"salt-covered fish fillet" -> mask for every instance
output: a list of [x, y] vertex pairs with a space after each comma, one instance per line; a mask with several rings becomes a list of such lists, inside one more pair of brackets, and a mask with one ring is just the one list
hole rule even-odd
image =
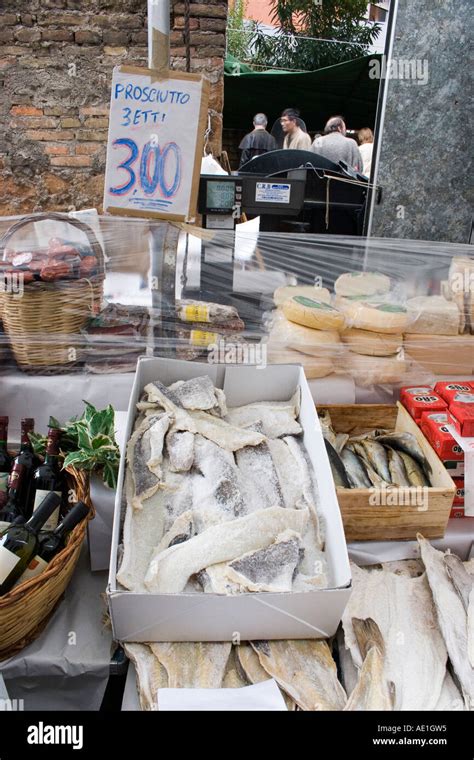
[[161, 552], [170, 547], [188, 540], [194, 535], [193, 510], [187, 510], [187, 511], [178, 516], [171, 527], [163, 536], [156, 549], [157, 552]]
[[341, 681], [347, 695], [351, 695], [357, 684], [359, 676], [359, 669], [355, 666], [349, 649], [346, 648], [344, 640], [344, 633], [341, 625], [336, 634], [337, 647], [341, 677]]
[[[244, 674], [247, 681], [252, 684], [260, 683], [269, 679], [269, 675], [260, 663], [257, 653], [249, 643], [243, 643], [234, 647], [239, 670]], [[288, 710], [291, 711], [296, 711], [296, 704], [292, 698], [285, 693], [283, 689], [280, 689]]]
[[186, 431], [171, 431], [166, 438], [166, 449], [170, 462], [170, 469], [175, 472], [188, 472], [192, 467], [194, 459], [194, 437], [193, 433]]
[[290, 640], [286, 641], [256, 641], [251, 643], [257, 653], [262, 666], [294, 700], [304, 710], [312, 711], [321, 710], [342, 710], [347, 698], [344, 689], [338, 680], [336, 666], [326, 641], [308, 640]]
[[344, 711], [393, 711], [393, 693], [387, 680], [384, 667], [385, 649], [384, 641], [379, 628], [371, 618], [364, 620], [353, 618], [352, 625], [363, 662], [357, 684], [350, 696]]
[[191, 423], [189, 425], [183, 420], [177, 424], [177, 429], [191, 429], [191, 432], [195, 432], [206, 438], [222, 448], [232, 452], [236, 451], [247, 446], [255, 446], [265, 442], [265, 436], [261, 433], [255, 432], [249, 429], [240, 428], [233, 425], [224, 420], [207, 413], [199, 411], [190, 412]]
[[230, 653], [226, 666], [221, 688], [242, 688], [248, 686], [251, 682], [248, 680], [243, 671], [238, 660], [236, 652], [236, 647], [233, 646]]
[[438, 623], [441, 630], [455, 675], [460, 685], [468, 709], [474, 708], [474, 670], [469, 660], [468, 651], [468, 617], [462, 601], [455, 588], [448, 574], [444, 553], [435, 549], [424, 537], [418, 534], [417, 538], [420, 545], [421, 554], [436, 609]]
[[386, 570], [399, 575], [405, 575], [409, 577], [420, 577], [424, 572], [424, 566], [420, 559], [409, 559], [405, 560], [395, 560], [382, 563], [381, 567]]
[[245, 447], [236, 452], [235, 457], [245, 497], [245, 509], [247, 513], [274, 506], [285, 506], [279, 480], [270, 449], [266, 442], [256, 446]]
[[463, 604], [467, 617], [467, 636], [468, 658], [472, 667], [474, 667], [474, 577], [468, 573], [464, 563], [456, 555], [447, 553], [444, 559], [448, 574]]
[[385, 671], [388, 682], [393, 682], [395, 689], [395, 710], [432, 710], [438, 702], [445, 675], [447, 658], [446, 648], [436, 620], [436, 614], [426, 575], [416, 578], [395, 574], [385, 570], [364, 570], [351, 563], [353, 586], [353, 591], [343, 615], [343, 623], [346, 647], [350, 648], [353, 661], [358, 668], [362, 668], [362, 659], [352, 625], [352, 618], [372, 618], [380, 629], [385, 645]]
[[466, 570], [470, 575], [474, 576], [474, 557], [469, 560], [463, 562], [463, 564]]
[[150, 646], [153, 653], [164, 667], [168, 676], [168, 688], [221, 688], [227, 662], [231, 651], [231, 642], [216, 643], [202, 642], [185, 642], [167, 643], [152, 643]]
[[447, 669], [439, 700], [435, 708], [435, 711], [465, 711], [465, 705], [462, 695], [448, 670]]
[[158, 689], [164, 688], [168, 688], [168, 677], [164, 667], [155, 656], [150, 648], [148, 644], [132, 643], [123, 643], [124, 649], [127, 656], [133, 663], [136, 671], [137, 685], [141, 709], [145, 711], [154, 711], [158, 710]]
[[307, 453], [302, 443], [293, 436], [288, 436], [283, 439], [287, 444], [290, 452], [296, 462], [299, 469], [299, 481], [302, 487], [303, 498], [301, 502], [305, 504], [309, 510], [310, 516], [310, 522], [307, 530], [303, 537], [303, 546], [305, 554], [299, 570], [306, 575], [318, 575], [320, 571], [320, 551], [324, 546], [324, 522], [318, 510], [319, 504], [319, 496], [312, 466]]
[[299, 391], [287, 402], [256, 402], [244, 406], [229, 408], [226, 418], [227, 422], [238, 427], [247, 427], [258, 421], [262, 423], [264, 435], [270, 438], [278, 438], [287, 435], [299, 435], [302, 431], [302, 427], [297, 421], [300, 405]]
[[289, 450], [287, 443], [281, 439], [268, 439], [266, 443], [270, 452], [278, 478], [283, 498], [284, 506], [288, 508], [295, 508], [296, 503], [302, 498], [302, 486], [300, 478], [300, 470], [297, 462]]
[[230, 595], [241, 593], [246, 590], [241, 586], [230, 579], [227, 572], [227, 563], [223, 562], [214, 564], [205, 568], [205, 570], [200, 572], [197, 576], [205, 593], [210, 593]]
[[166, 411], [173, 413], [175, 412], [176, 408], [183, 408], [179, 396], [164, 385], [159, 381], [155, 381], [146, 385], [144, 389], [145, 394], [147, 394], [146, 399], [147, 402], [157, 404]]
[[193, 500], [193, 513], [196, 532], [200, 533], [207, 528], [222, 522], [231, 520], [245, 514], [245, 502], [239, 486], [239, 474], [232, 453], [220, 447], [199, 435], [195, 435], [194, 460], [195, 471], [192, 476]]
[[[168, 429], [169, 423], [169, 415], [160, 413], [146, 418], [133, 433], [127, 445], [127, 460], [131, 473], [134, 485], [134, 491], [132, 502], [135, 509], [140, 509], [144, 500], [151, 497], [159, 488], [161, 478], [160, 441], [162, 451], [164, 431]], [[148, 466], [152, 460], [153, 467]]]
[[210, 565], [235, 559], [245, 553], [266, 547], [274, 541], [279, 534], [288, 528], [303, 535], [309, 517], [307, 509], [293, 510], [275, 507], [210, 527], [198, 535], [181, 544], [175, 545], [160, 553], [155, 552], [151, 560], [145, 580], [145, 584], [149, 591], [160, 593], [180, 593], [184, 588], [189, 577]]
[[294, 573], [300, 560], [301, 544], [301, 536], [293, 531], [288, 530], [277, 536], [275, 541], [267, 547], [253, 552], [249, 552], [228, 563], [227, 575], [230, 580], [240, 585], [243, 590], [257, 592], [265, 591], [279, 593], [291, 592]]
[[186, 381], [178, 381], [167, 387], [179, 401], [182, 407], [189, 410], [200, 410], [209, 411], [218, 408], [218, 400], [216, 394], [214, 385], [210, 377], [206, 376], [197, 377]]

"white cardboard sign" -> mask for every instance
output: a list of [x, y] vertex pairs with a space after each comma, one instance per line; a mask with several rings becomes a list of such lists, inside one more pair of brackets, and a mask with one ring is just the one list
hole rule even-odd
[[189, 220], [195, 216], [209, 92], [209, 83], [199, 75], [180, 72], [158, 72], [134, 67], [118, 66], [113, 73], [104, 197], [104, 212], [141, 217], [155, 217], [181, 221]]

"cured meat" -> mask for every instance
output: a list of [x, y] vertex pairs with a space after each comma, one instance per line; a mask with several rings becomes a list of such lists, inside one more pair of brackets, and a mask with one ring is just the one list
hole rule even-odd
[[160, 593], [181, 593], [189, 577], [210, 565], [232, 560], [247, 552], [263, 548], [272, 543], [281, 532], [289, 528], [303, 535], [308, 519], [308, 509], [291, 510], [274, 507], [221, 524], [212, 526], [184, 543], [173, 546], [161, 553], [155, 553], [150, 563], [145, 580], [145, 584], [149, 591]]
[[213, 525], [239, 517], [245, 513], [245, 503], [239, 487], [238, 476], [238, 471], [231, 453], [200, 436], [195, 435], [195, 473], [192, 480], [193, 494], [193, 512], [195, 525], [198, 533]]
[[262, 641], [250, 642], [258, 655], [261, 665], [295, 701], [304, 710], [312, 711], [319, 710], [342, 710], [347, 698], [343, 688], [338, 680], [336, 666], [326, 641], [306, 640], [290, 640], [286, 641]]
[[170, 469], [174, 472], [188, 472], [192, 467], [194, 459], [194, 437], [193, 433], [185, 431], [173, 432], [169, 433], [166, 439], [166, 448], [170, 463]]
[[271, 453], [266, 442], [254, 447], [245, 447], [236, 452], [236, 462], [244, 489], [247, 513], [274, 506], [285, 506], [282, 491]]
[[352, 618], [352, 625], [363, 661], [357, 684], [352, 693], [344, 709], [346, 711], [371, 711], [376, 710], [389, 711], [393, 710], [393, 693], [387, 680], [384, 667], [385, 647], [382, 635], [376, 623], [370, 618], [363, 620]]
[[181, 300], [176, 302], [176, 314], [178, 319], [185, 322], [192, 322], [215, 323], [225, 324], [236, 320], [240, 320], [238, 312], [236, 308], [232, 306], [210, 302], [190, 300]]
[[463, 603], [448, 574], [444, 553], [434, 549], [428, 541], [418, 534], [417, 538], [420, 545], [421, 554], [436, 609], [437, 618], [456, 677], [459, 682], [467, 708], [472, 709], [474, 702], [474, 670], [469, 660], [468, 651], [468, 617]]
[[168, 688], [220, 688], [223, 680], [227, 662], [231, 651], [232, 643], [177, 642], [179, 643], [154, 643], [150, 645], [152, 652], [164, 667], [168, 677]]
[[350, 649], [354, 664], [360, 669], [363, 663], [352, 624], [352, 618], [372, 618], [380, 630], [385, 644], [385, 674], [388, 681], [393, 682], [395, 689], [394, 710], [433, 710], [439, 699], [446, 671], [447, 654], [444, 642], [436, 621], [436, 614], [426, 576], [415, 578], [395, 574], [385, 570], [366, 570], [352, 564], [353, 591], [343, 615], [343, 624], [346, 647]]
[[147, 644], [131, 643], [123, 643], [124, 649], [127, 656], [133, 663], [136, 671], [137, 685], [141, 709], [145, 711], [154, 711], [158, 710], [158, 689], [164, 688], [168, 687], [168, 677], [165, 669], [155, 656], [150, 648]]
[[241, 586], [244, 590], [258, 592], [264, 591], [285, 593], [291, 591], [293, 577], [297, 566], [300, 560], [301, 542], [301, 536], [293, 531], [287, 530], [278, 537], [274, 543], [267, 547], [256, 551], [247, 553], [228, 564], [227, 574], [230, 579]]

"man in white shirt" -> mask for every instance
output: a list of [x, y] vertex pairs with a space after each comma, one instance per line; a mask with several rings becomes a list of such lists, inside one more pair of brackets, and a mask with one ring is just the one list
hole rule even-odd
[[299, 127], [297, 121], [299, 114], [293, 109], [285, 109], [282, 114], [280, 119], [280, 123], [285, 136], [283, 145], [283, 149], [293, 149], [311, 151], [311, 137]]
[[363, 170], [363, 161], [356, 141], [350, 138], [346, 137], [346, 126], [341, 116], [335, 116], [328, 121], [325, 127], [323, 136], [316, 137], [311, 147], [312, 152], [322, 156], [336, 163], [343, 161], [350, 167], [359, 172]]

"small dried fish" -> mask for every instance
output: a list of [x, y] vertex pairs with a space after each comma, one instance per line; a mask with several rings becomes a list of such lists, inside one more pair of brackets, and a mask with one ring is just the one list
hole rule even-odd
[[411, 486], [420, 487], [428, 487], [429, 483], [424, 472], [416, 460], [409, 455], [402, 451], [400, 451], [400, 456], [403, 462], [407, 476]]
[[376, 710], [389, 711], [393, 710], [393, 693], [385, 675], [384, 661], [385, 655], [385, 647], [383, 637], [376, 623], [370, 618], [363, 620], [352, 618], [352, 625], [363, 662], [357, 684], [344, 709], [346, 711], [371, 711]]
[[364, 465], [359, 457], [350, 448], [343, 448], [341, 455], [341, 459], [348, 477], [351, 483], [354, 488], [370, 488], [372, 484], [368, 476]]
[[338, 487], [351, 488], [351, 484], [348, 477], [343, 463], [339, 455], [336, 450], [331, 444], [328, 439], [324, 439], [326, 449], [328, 456], [335, 485]]
[[404, 462], [400, 454], [396, 450], [387, 447], [387, 451], [390, 475], [393, 484], [400, 487], [407, 487], [411, 486], [407, 473]]
[[167, 643], [154, 643], [150, 645], [152, 651], [167, 672], [169, 688], [217, 688], [221, 687], [232, 646], [231, 642], [218, 643], [198, 642], [187, 642]]
[[369, 460], [365, 449], [361, 442], [355, 441], [348, 446], [359, 458], [364, 466], [372, 486], [377, 487], [384, 485], [390, 485], [390, 482], [388, 483], [378, 474], [372, 466]]
[[337, 436], [335, 432], [329, 410], [322, 410], [318, 411], [318, 415], [322, 431], [323, 437], [328, 440], [332, 447], [337, 451]]
[[390, 473], [388, 463], [387, 453], [384, 447], [374, 439], [366, 439], [360, 442], [366, 453], [366, 457], [375, 471], [385, 482], [390, 483], [391, 481]]
[[386, 445], [401, 452], [403, 452], [413, 458], [423, 469], [428, 479], [432, 469], [423, 452], [416, 438], [413, 434], [406, 432], [395, 432], [376, 437], [377, 442], [385, 446]]
[[181, 593], [190, 577], [210, 565], [233, 560], [245, 553], [266, 547], [275, 540], [280, 533], [289, 528], [303, 535], [308, 521], [309, 514], [307, 509], [293, 510], [274, 507], [210, 527], [198, 535], [193, 537], [184, 543], [173, 546], [160, 553], [155, 552], [151, 560], [145, 580], [145, 584], [149, 591], [160, 593]]
[[336, 440], [334, 448], [335, 448], [338, 454], [342, 454], [341, 453], [349, 439], [349, 434], [339, 433], [336, 436]]
[[286, 641], [256, 641], [251, 643], [257, 653], [262, 666], [294, 700], [304, 710], [312, 711], [321, 710], [342, 710], [347, 698], [344, 689], [338, 680], [336, 666], [326, 641], [308, 640], [290, 640]]

